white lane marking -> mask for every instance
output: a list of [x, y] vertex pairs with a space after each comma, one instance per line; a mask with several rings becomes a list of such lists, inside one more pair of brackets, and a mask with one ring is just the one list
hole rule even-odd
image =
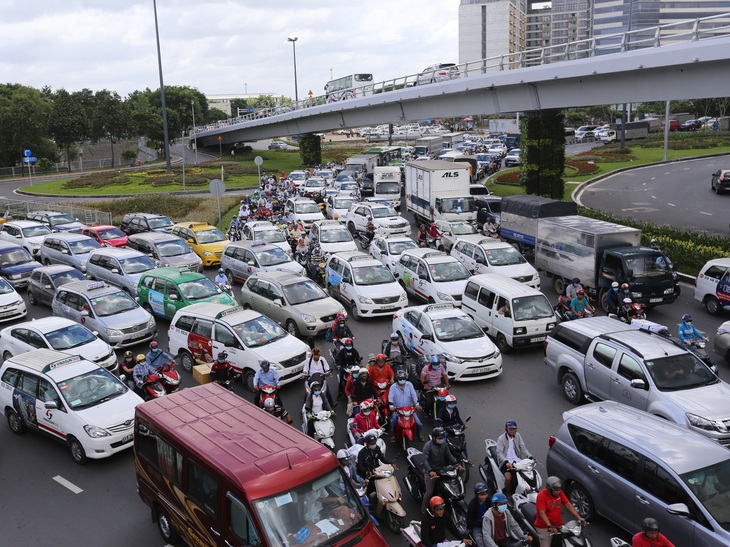
[[650, 180], [654, 180], [657, 178], [655, 177], [651, 177]]
[[75, 494], [80, 494], [83, 490], [64, 478], [59, 475], [54, 477], [52, 479], [68, 489]]
[[668, 207], [669, 206], [675, 207], [676, 205], [672, 203], [667, 203]]
[[649, 196], [653, 199], [657, 199], [656, 196], [653, 195]]
[[712, 216], [712, 213], [706, 212], [702, 212], [701, 210], [700, 214], [709, 215], [707, 216]]

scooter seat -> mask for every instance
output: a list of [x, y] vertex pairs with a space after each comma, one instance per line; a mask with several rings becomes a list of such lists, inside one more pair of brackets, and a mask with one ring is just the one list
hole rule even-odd
[[525, 517], [529, 523], [534, 523], [536, 519], [537, 515], [536, 506], [533, 502], [527, 502], [520, 507], [520, 510]]
[[499, 461], [497, 455], [497, 449], [496, 445], [493, 445], [488, 448], [491, 459], [492, 458], [495, 463]]
[[421, 454], [414, 455], [412, 459], [413, 464], [416, 469], [421, 473], [421, 475], [425, 476], [424, 454], [420, 453]]

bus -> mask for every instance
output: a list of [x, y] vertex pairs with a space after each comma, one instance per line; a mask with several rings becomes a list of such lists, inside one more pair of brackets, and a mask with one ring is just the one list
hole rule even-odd
[[402, 147], [398, 146], [374, 146], [361, 153], [364, 154], [373, 154], [378, 156], [378, 166], [401, 166], [403, 162], [402, 153]]
[[344, 77], [329, 81], [324, 87], [328, 103], [370, 95], [373, 93], [373, 75], [364, 73], [348, 75]]

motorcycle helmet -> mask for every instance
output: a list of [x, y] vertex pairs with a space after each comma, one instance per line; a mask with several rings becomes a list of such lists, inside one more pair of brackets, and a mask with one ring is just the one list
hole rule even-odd
[[485, 483], [480, 482], [474, 485], [474, 493], [477, 494], [484, 493], [488, 492], [488, 488]]
[[369, 372], [367, 368], [363, 367], [359, 369], [359, 371], [360, 375], [367, 376], [369, 375]]
[[124, 354], [124, 359], [132, 358], [133, 357], [133, 353], [130, 351], [126, 351]]
[[[270, 362], [267, 360], [262, 360], [259, 364], [262, 369], [268, 369], [270, 366]], [[227, 358], [227, 353], [226, 356]]]
[[444, 402], [448, 404], [455, 404], [457, 401], [456, 397], [454, 395], [450, 394], [444, 398]]
[[311, 391], [315, 391], [316, 389], [321, 387], [321, 386], [320, 382], [315, 380], [316, 381], [311, 381], [309, 385]]
[[217, 360], [219, 363], [223, 363], [227, 360], [228, 354], [228, 353], [224, 351], [222, 351], [218, 354], [217, 359]]
[[372, 447], [376, 444], [378, 438], [376, 433], [372, 431], [367, 431], [363, 436], [365, 444]]
[[431, 437], [434, 439], [442, 439], [446, 437], [446, 432], [443, 428], [439, 427], [435, 427], [433, 431]]
[[376, 354], [372, 353], [371, 352], [368, 356], [368, 363], [374, 363], [376, 359]]
[[624, 298], [622, 302], [623, 302], [624, 305], [628, 305], [632, 304], [632, 300], [631, 299], [627, 297], [628, 298]]
[[553, 491], [562, 489], [562, 483], [561, 479], [555, 476], [549, 476], [546, 481], [546, 485], [547, 489]]
[[345, 338], [344, 341], [344, 347], [347, 349], [352, 349], [353, 347], [353, 342], [351, 338]]
[[146, 358], [144, 354], [138, 354], [136, 358], [136, 359], [138, 363], [142, 363], [145, 362]]
[[270, 410], [274, 408], [275, 404], [275, 402], [273, 398], [267, 398], [264, 403], [264, 408], [268, 410]]
[[503, 504], [508, 502], [508, 498], [507, 497], [504, 493], [500, 492], [498, 492], [493, 495], [491, 499], [491, 503], [494, 504]]
[[615, 281], [613, 283], [612, 281], [611, 287], [614, 288], [619, 288], [619, 283]]
[[387, 356], [385, 354], [381, 353], [379, 353], [375, 358], [376, 362], [381, 361], [385, 362], [387, 360]]
[[429, 504], [430, 509], [432, 509], [441, 508], [445, 506], [445, 502], [444, 502], [443, 498], [442, 498], [438, 496], [433, 496], [430, 501]]
[[442, 387], [437, 390], [437, 397], [442, 400], [444, 400], [447, 395], [449, 395], [449, 391], [447, 387]]
[[349, 462], [349, 455], [347, 451], [343, 449], [339, 449], [335, 457], [339, 460], [348, 460]]
[[218, 270], [218, 274], [224, 274], [224, 270], [223, 268], [219, 268]]
[[517, 425], [516, 421], [512, 420], [508, 420], [505, 425], [505, 430], [510, 429], [517, 429]]
[[372, 408], [373, 404], [370, 400], [363, 400], [360, 404], [360, 410], [364, 412], [365, 410], [369, 410]]
[[394, 332], [392, 334], [391, 332], [390, 338], [393, 342], [394, 341], [398, 340], [399, 337], [398, 333]]
[[627, 283], [622, 283], [621, 285], [621, 289], [626, 290], [630, 287], [629, 286]]
[[582, 289], [578, 289], [576, 292], [577, 295], [584, 295], [585, 293], [586, 292]]
[[660, 529], [658, 521], [655, 518], [648, 517], [643, 520], [642, 524], [642, 528], [644, 532], [659, 531]]
[[153, 340], [154, 341], [150, 342], [149, 347], [153, 351], [158, 349], [158, 344], [157, 342]]
[[396, 379], [400, 381], [401, 380], [407, 380], [408, 376], [405, 370], [404, 370], [401, 369], [396, 372]]
[[439, 360], [439, 356], [437, 355], [432, 355], [430, 358], [430, 362], [432, 365], [434, 364], [438, 365], [440, 361]]
[[431, 227], [435, 227], [436, 225], [436, 224], [432, 222], [430, 225]]
[[572, 279], [572, 283], [575, 285], [580, 284], [580, 279], [577, 277], [575, 277]]
[[691, 315], [689, 314], [684, 314], [682, 318], [682, 322], [684, 323], [691, 322], [693, 321]]
[[347, 370], [347, 372], [353, 376], [353, 378], [358, 378], [356, 377], [360, 374], [360, 370], [361, 370], [359, 365], [351, 365]]

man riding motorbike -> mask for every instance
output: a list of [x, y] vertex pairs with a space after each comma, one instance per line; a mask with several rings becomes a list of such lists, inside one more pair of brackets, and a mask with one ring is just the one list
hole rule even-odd
[[157, 342], [153, 340], [149, 345], [150, 351], [147, 353], [146, 358], [147, 363], [152, 367], [156, 369], [160, 368], [164, 363], [174, 361], [174, 358], [169, 354], [163, 351], [159, 346]]
[[446, 431], [440, 427], [435, 427], [432, 433], [431, 438], [424, 446], [423, 455], [425, 491], [422, 503], [421, 512], [425, 513], [436, 486], [436, 483], [439, 478], [439, 472], [449, 465], [458, 465], [460, 470], [462, 469], [459, 461], [455, 458], [446, 442]]
[[338, 373], [339, 386], [338, 393], [338, 400], [345, 397], [344, 389], [347, 376], [346, 370], [355, 365], [359, 365], [362, 359], [359, 353], [354, 347], [352, 338], [347, 337], [343, 341], [343, 347], [336, 355], [335, 362], [339, 370]]
[[682, 318], [682, 322], [678, 328], [678, 337], [683, 345], [688, 346], [696, 339], [702, 340], [704, 337], [700, 331], [693, 325], [693, 321], [691, 315], [685, 313]]
[[218, 353], [217, 359], [211, 364], [211, 376], [218, 384], [224, 387], [228, 387], [230, 384], [238, 375], [228, 361], [227, 362], [228, 353], [224, 351]]

